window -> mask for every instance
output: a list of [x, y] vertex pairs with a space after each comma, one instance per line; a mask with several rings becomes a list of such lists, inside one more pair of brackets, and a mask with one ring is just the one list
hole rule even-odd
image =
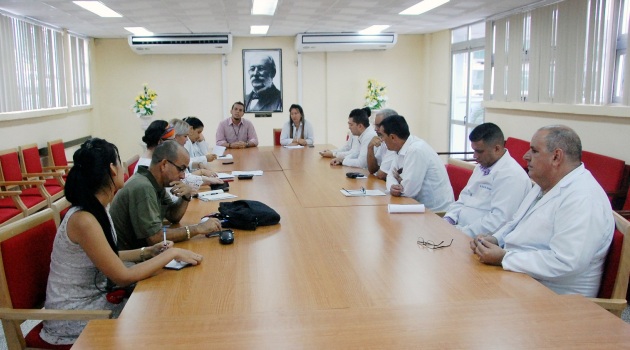
[[490, 22], [493, 32], [489, 42], [493, 44], [492, 51], [493, 58], [488, 73], [491, 94], [486, 94], [486, 100], [546, 103], [605, 105], [613, 102], [620, 103], [624, 97], [624, 80], [627, 76], [628, 57], [626, 53], [628, 42], [628, 0], [566, 0], [554, 4], [516, 13]]
[[[65, 33], [59, 30], [25, 20], [0, 12], [0, 114], [72, 107], [90, 105], [89, 52], [89, 43], [87, 39]], [[71, 56], [68, 61], [65, 56], [67, 46]]]

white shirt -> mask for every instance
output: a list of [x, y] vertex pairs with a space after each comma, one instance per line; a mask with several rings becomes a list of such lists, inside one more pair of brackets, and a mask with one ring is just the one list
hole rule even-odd
[[391, 165], [396, 155], [396, 152], [388, 150], [384, 142], [382, 142], [380, 146], [374, 147], [374, 153], [377, 163], [379, 166], [379, 170], [385, 173], [388, 173], [391, 167]]
[[559, 294], [581, 294], [587, 297], [594, 297], [598, 293], [605, 259], [614, 231], [614, 221], [610, 203], [604, 191], [583, 164], [566, 176], [533, 205], [538, 195], [542, 193], [539, 186], [535, 185], [525, 198], [512, 220], [494, 235], [507, 252], [502, 261], [503, 268], [510, 271], [526, 273]]
[[368, 146], [373, 137], [377, 136], [374, 129], [367, 127], [364, 131], [358, 138], [358, 147], [353, 149], [351, 153], [345, 156], [341, 165], [367, 169], [367, 160]]
[[392, 171], [403, 170], [401, 174], [403, 190], [403, 196], [410, 197], [425, 205], [429, 209], [433, 211], [445, 211], [454, 200], [454, 195], [445, 166], [435, 151], [423, 140], [411, 134], [392, 162], [391, 170], [388, 173], [386, 183], [387, 189], [398, 183], [392, 174]]
[[193, 162], [205, 164], [207, 161], [206, 155], [208, 154], [208, 144], [204, 141], [192, 143], [188, 138], [184, 146], [189, 153], [190, 159], [189, 168], [191, 168]]
[[[296, 140], [302, 137], [302, 130], [305, 126], [304, 133], [304, 138], [309, 146], [310, 145], [314, 144], [314, 134], [312, 124], [308, 121], [304, 120], [297, 129], [291, 121], [287, 121], [283, 126], [280, 137], [280, 145], [288, 145], [292, 143], [294, 139]], [[293, 130], [293, 138], [290, 137], [290, 133], [291, 127]]]
[[358, 137], [353, 135], [349, 135], [349, 137], [345, 145], [341, 148], [332, 151], [334, 157], [338, 157], [343, 158], [356, 150], [358, 150], [359, 146]]
[[451, 205], [444, 217], [449, 217], [457, 224], [457, 228], [471, 237], [481, 234], [493, 234], [502, 226], [511, 219], [532, 186], [532, 182], [524, 170], [509, 153], [506, 148], [505, 154], [489, 168], [490, 173], [486, 176], [477, 164], [466, 186], [462, 191], [458, 200]]

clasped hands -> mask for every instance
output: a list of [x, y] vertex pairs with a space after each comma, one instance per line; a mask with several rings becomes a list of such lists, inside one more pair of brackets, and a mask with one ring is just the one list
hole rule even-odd
[[181, 181], [174, 181], [169, 184], [172, 187], [170, 191], [173, 195], [179, 198], [183, 198], [186, 200], [190, 200], [192, 196], [195, 192], [190, 186], [186, 184]]
[[245, 148], [247, 147], [247, 143], [243, 141], [238, 141], [229, 144], [230, 148]]
[[505, 255], [506, 251], [498, 246], [498, 240], [494, 236], [488, 235], [479, 235], [470, 242], [470, 247], [474, 254], [475, 254], [479, 257], [479, 261], [485, 264], [491, 265], [495, 265], [500, 266]]

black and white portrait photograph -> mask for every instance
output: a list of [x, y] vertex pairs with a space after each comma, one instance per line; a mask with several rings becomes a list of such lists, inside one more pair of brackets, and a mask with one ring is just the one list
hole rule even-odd
[[282, 93], [282, 49], [252, 49], [250, 50], [243, 50], [243, 79], [245, 108], [245, 112], [283, 112]]

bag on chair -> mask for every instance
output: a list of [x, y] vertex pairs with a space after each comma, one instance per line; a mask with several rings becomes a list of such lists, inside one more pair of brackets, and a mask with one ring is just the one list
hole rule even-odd
[[280, 215], [273, 209], [267, 205], [261, 202], [252, 200], [239, 200], [231, 202], [221, 202], [219, 205], [219, 212], [221, 215], [223, 227], [247, 230], [255, 230], [257, 226], [276, 225], [280, 220]]

